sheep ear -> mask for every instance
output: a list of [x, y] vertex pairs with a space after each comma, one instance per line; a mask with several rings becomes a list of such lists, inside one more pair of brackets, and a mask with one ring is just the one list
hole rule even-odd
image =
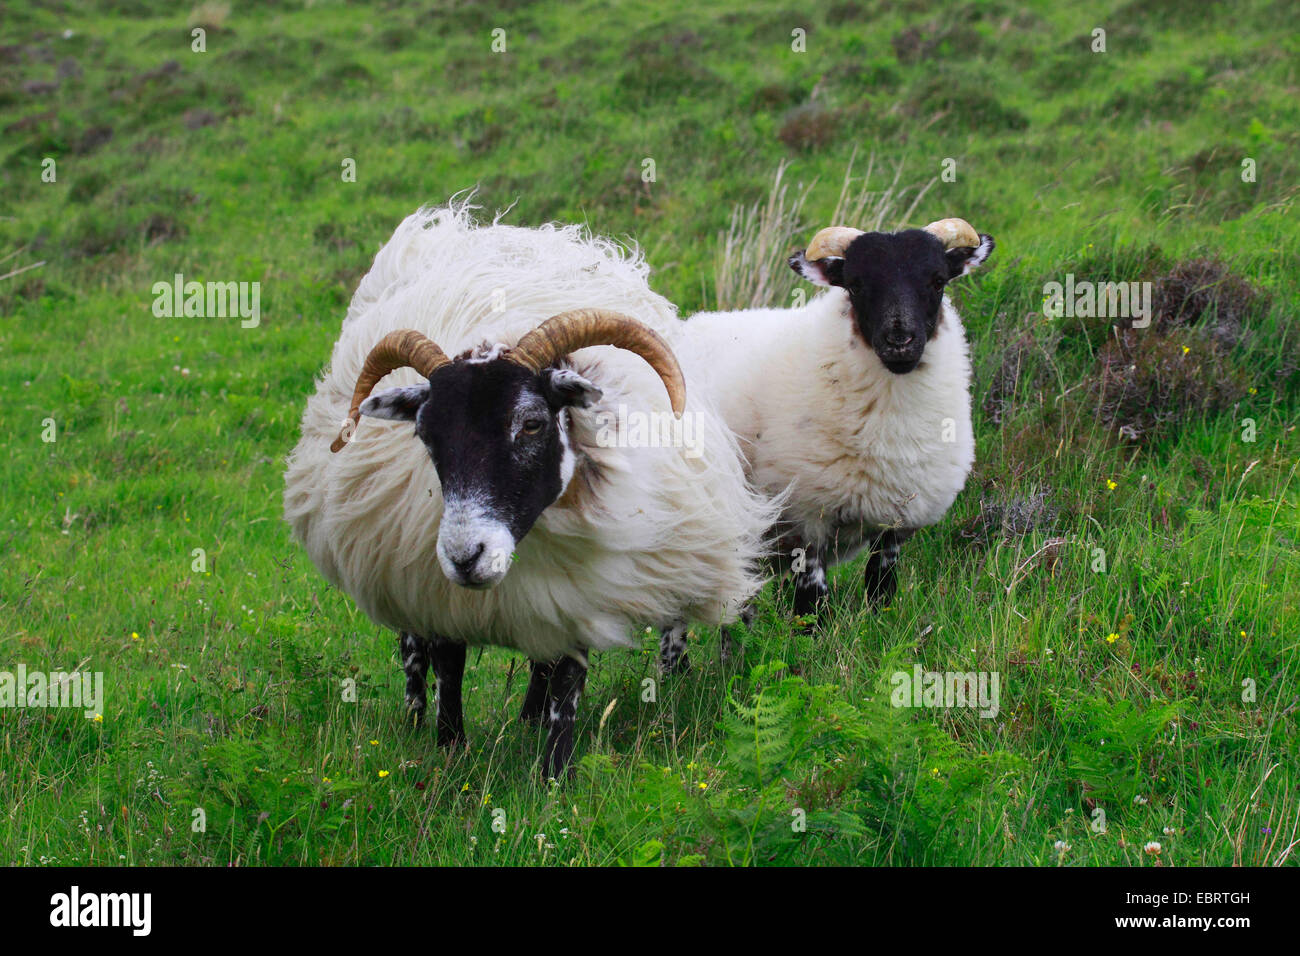
[[987, 258], [995, 248], [995, 243], [992, 237], [986, 234], [979, 234], [980, 244], [976, 247], [959, 247], [949, 250], [945, 254], [949, 267], [950, 279], [954, 279], [970, 272], [979, 267]]
[[590, 406], [603, 395], [603, 390], [571, 369], [549, 369], [544, 373], [546, 387], [552, 398], [559, 406], [576, 406], [585, 408]]
[[426, 383], [421, 385], [396, 387], [372, 394], [360, 405], [360, 412], [363, 416], [398, 421], [414, 421], [419, 408], [429, 396], [430, 386]]
[[823, 286], [843, 286], [843, 266], [845, 260], [841, 257], [828, 257], [810, 262], [802, 250], [789, 257], [788, 263], [797, 274], [815, 284]]

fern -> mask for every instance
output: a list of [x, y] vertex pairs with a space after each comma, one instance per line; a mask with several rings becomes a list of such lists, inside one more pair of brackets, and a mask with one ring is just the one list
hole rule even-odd
[[[632, 802], [640, 813], [605, 824], [645, 835], [626, 844], [634, 847], [622, 861], [631, 865], [708, 862], [741, 865], [853, 864], [883, 862], [919, 863], [955, 843], [968, 848], [981, 832], [995, 832], [989, 822], [1008, 800], [1009, 782], [1024, 770], [1024, 763], [1004, 753], [972, 754], [923, 717], [889, 706], [888, 676], [894, 668], [886, 663], [877, 682], [878, 692], [860, 705], [845, 700], [839, 687], [810, 685], [778, 662], [753, 669], [742, 694], [734, 681], [729, 693], [729, 711], [719, 723], [725, 738], [724, 754], [706, 789], [694, 788], [669, 768], [643, 767]], [[585, 771], [597, 778], [613, 769], [595, 760], [584, 761]]]
[[1183, 710], [1181, 702], [1155, 701], [1142, 708], [1127, 699], [1109, 700], [1076, 690], [1057, 692], [1049, 689], [1048, 694], [1058, 718], [1073, 739], [1067, 746], [1067, 768], [1095, 800], [1112, 800], [1122, 805], [1130, 802], [1143, 791], [1154, 787], [1145, 765], [1159, 745], [1164, 729]]

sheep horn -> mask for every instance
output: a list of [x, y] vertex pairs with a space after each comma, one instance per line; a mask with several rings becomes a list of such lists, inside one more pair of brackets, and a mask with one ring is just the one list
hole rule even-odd
[[944, 246], [945, 250], [961, 247], [978, 247], [981, 241], [975, 229], [965, 220], [958, 218], [950, 218], [933, 222], [924, 227], [924, 231], [931, 233], [940, 239]]
[[859, 236], [864, 234], [862, 230], [841, 226], [832, 226], [820, 230], [813, 238], [804, 253], [804, 257], [809, 261], [816, 261], [829, 257], [843, 257], [848, 245]]
[[653, 330], [636, 320], [620, 313], [601, 309], [574, 309], [557, 314], [526, 334], [504, 357], [536, 373], [566, 355], [583, 348], [600, 345], [609, 345], [631, 351], [645, 360], [661, 378], [669, 396], [674, 413], [680, 418], [685, 408], [686, 392], [684, 379], [679, 365], [668, 343]]
[[395, 330], [385, 335], [369, 352], [357, 380], [349, 413], [349, 422], [345, 423], [338, 438], [331, 444], [331, 451], [337, 453], [346, 445], [360, 418], [360, 406], [369, 396], [375, 386], [384, 376], [399, 368], [410, 367], [427, 377], [443, 366], [450, 364], [450, 360], [436, 343], [416, 330]]

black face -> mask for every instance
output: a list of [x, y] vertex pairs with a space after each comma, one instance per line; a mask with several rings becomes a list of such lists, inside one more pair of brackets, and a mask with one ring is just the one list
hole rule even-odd
[[961, 247], [945, 251], [940, 240], [926, 231], [915, 229], [894, 233], [863, 233], [846, 248], [844, 256], [810, 262], [800, 253], [790, 258], [790, 265], [803, 276], [819, 284], [843, 287], [848, 293], [860, 336], [868, 343], [888, 370], [897, 374], [909, 373], [920, 364], [926, 343], [937, 333], [945, 284], [982, 263], [994, 246], [991, 236], [981, 235], [979, 248]]
[[561, 492], [560, 462], [562, 454], [557, 417], [561, 405], [553, 400], [539, 377], [510, 362], [494, 361], [481, 364], [458, 363], [441, 370], [430, 379], [430, 392], [417, 417], [416, 433], [429, 449], [440, 479], [444, 501], [471, 498], [480, 501], [507, 526], [516, 541], [522, 539], [541, 513]]
[[361, 407], [364, 416], [416, 421], [416, 435], [429, 450], [441, 484], [443, 508], [437, 547], [439, 562], [450, 581], [471, 588], [489, 587], [505, 576], [514, 549], [545, 509], [561, 495], [575, 465], [561, 416], [565, 406], [589, 404], [600, 391], [570, 370], [547, 369], [537, 374], [504, 359], [459, 360], [434, 372], [427, 385], [393, 389], [373, 395]]

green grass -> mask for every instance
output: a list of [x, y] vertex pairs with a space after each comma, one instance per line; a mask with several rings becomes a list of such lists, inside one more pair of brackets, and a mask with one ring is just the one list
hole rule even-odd
[[[1300, 171], [1300, 46], [1281, 1], [1068, 4], [840, 2], [827, 9], [758, 0], [733, 13], [687, 2], [474, 5], [240, 4], [208, 16], [207, 53], [191, 53], [188, 17], [163, 2], [6, 4], [0, 58], [0, 272], [46, 263], [0, 282], [0, 668], [102, 670], [107, 693], [102, 722], [68, 710], [0, 710], [0, 861], [22, 863], [415, 864], [804, 863], [1162, 865], [1293, 862], [1300, 818], [1296, 680], [1300, 606], [1300, 492], [1296, 480], [1300, 233], [1292, 219]], [[487, 212], [513, 204], [511, 222], [579, 221], [645, 248], [657, 288], [687, 312], [713, 305], [715, 250], [736, 206], [763, 201], [780, 161], [790, 184], [809, 184], [804, 239], [831, 214], [853, 153], [871, 154], [914, 195], [955, 158], [957, 180], [933, 184], [916, 218], [961, 215], [998, 238], [999, 250], [956, 294], [975, 351], [978, 467], [949, 517], [904, 546], [899, 598], [879, 615], [860, 608], [860, 564], [836, 569], [831, 621], [814, 638], [788, 620], [789, 595], [767, 590], [741, 665], [722, 666], [713, 632], [697, 634], [692, 674], [660, 680], [653, 636], [596, 660], [580, 714], [577, 778], [555, 790], [534, 779], [540, 736], [513, 723], [526, 682], [525, 661], [500, 651], [472, 652], [466, 676], [468, 749], [448, 754], [404, 721], [396, 643], [315, 572], [280, 521], [281, 463], [355, 285], [393, 226], [417, 206], [474, 185]], [[1100, 410], [1098, 363], [1115, 336], [1105, 322], [1037, 317], [1046, 280], [1156, 279], [1181, 262], [1216, 257], [1261, 294], [1238, 340], [1216, 346], [1199, 326], [1169, 332], [1168, 375], [1241, 381], [1226, 399], [1170, 407], [1172, 420], [1136, 441], [1121, 440]], [[919, 661], [928, 670], [998, 671], [1001, 714], [890, 708], [888, 676]], [[262, 283], [262, 322], [154, 317], [150, 287], [178, 272], [195, 279]], [[987, 527], [989, 513], [1041, 493], [1051, 509], [1034, 528]], [[1015, 341], [1029, 344], [998, 416], [983, 410]], [[1107, 28], [1107, 53], [1089, 51], [1095, 26]], [[807, 30], [807, 54], [790, 51], [793, 29]], [[496, 27], [506, 30], [507, 53], [489, 52]], [[357, 182], [341, 181], [343, 159], [356, 160]]]

